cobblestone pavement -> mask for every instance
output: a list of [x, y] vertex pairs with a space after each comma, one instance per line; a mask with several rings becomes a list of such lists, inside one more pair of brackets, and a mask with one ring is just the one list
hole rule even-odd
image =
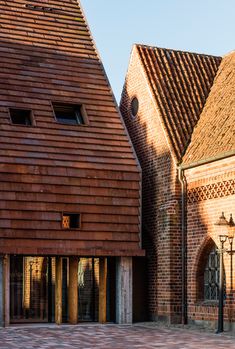
[[220, 348], [227, 349], [235, 348], [235, 337], [224, 334], [217, 335], [213, 333], [207, 333], [202, 331], [189, 329], [161, 327], [149, 324], [142, 324], [130, 326], [112, 325], [94, 325], [96, 324], [86, 325], [85, 324], [74, 326], [61, 326], [57, 327], [53, 325], [45, 326], [11, 327], [0, 330], [0, 348], [3, 349], [59, 349], [71, 348], [82, 349], [130, 349], [134, 348], [145, 349], [161, 348], [166, 349], [216, 349]]

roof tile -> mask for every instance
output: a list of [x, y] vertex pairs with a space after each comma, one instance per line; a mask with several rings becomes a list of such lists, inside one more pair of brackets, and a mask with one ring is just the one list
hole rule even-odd
[[190, 140], [193, 129], [198, 120], [213, 83], [216, 73], [221, 61], [220, 57], [206, 55], [179, 51], [141, 45], [137, 45], [137, 49], [157, 104], [160, 110], [161, 117], [177, 159], [180, 160], [185, 151]]
[[201, 114], [200, 119], [193, 133], [191, 142], [183, 158], [183, 164], [185, 165], [221, 155], [235, 150], [235, 51], [232, 52], [224, 57], [220, 66], [212, 88], [203, 110]]

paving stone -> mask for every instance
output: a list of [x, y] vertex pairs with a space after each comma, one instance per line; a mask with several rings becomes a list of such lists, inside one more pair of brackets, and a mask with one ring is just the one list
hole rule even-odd
[[81, 324], [76, 326], [61, 326], [57, 327], [53, 325], [43, 326], [19, 326], [10, 327], [0, 330], [0, 348], [4, 349], [94, 349], [174, 349], [235, 349], [235, 337], [226, 333], [218, 335], [200, 330], [196, 330], [174, 327], [170, 328], [149, 323], [128, 326], [118, 325]]

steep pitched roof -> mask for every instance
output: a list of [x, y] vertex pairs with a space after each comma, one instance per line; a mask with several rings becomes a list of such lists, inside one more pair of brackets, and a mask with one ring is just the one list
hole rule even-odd
[[136, 45], [140, 57], [150, 85], [153, 94], [159, 109], [163, 124], [171, 144], [177, 160], [180, 160], [190, 140], [193, 129], [197, 122], [209, 93], [219, 66], [221, 61], [220, 57], [201, 54], [178, 51], [174, 50], [140, 45]]
[[[0, 171], [1, 210], [0, 223], [0, 253], [13, 253], [33, 255], [41, 254], [52, 255], [144, 255], [139, 243], [140, 225], [140, 173], [130, 142], [113, 98], [108, 81], [88, 28], [85, 17], [77, 0], [0, 0], [0, 154], [1, 158]], [[56, 117], [53, 105], [62, 104], [62, 109], [67, 114], [63, 106], [70, 105], [69, 111], [81, 111], [85, 124], [66, 123]], [[62, 212], [82, 213], [82, 224], [79, 234], [74, 230], [66, 231], [62, 229]], [[21, 109], [28, 111], [26, 115], [34, 124], [30, 126], [13, 122], [10, 110], [18, 110], [21, 117]]]
[[235, 51], [232, 52], [224, 57], [220, 66], [214, 83], [198, 123], [193, 133], [191, 142], [183, 159], [183, 163], [184, 165], [213, 157], [219, 156], [224, 153], [235, 151]]
[[97, 54], [94, 49], [94, 46], [89, 33], [88, 28], [79, 4], [77, 0], [37, 0], [33, 1], [19, 0], [17, 1], [9, 0], [0, 2], [1, 24], [0, 40], [3, 42], [28, 45], [32, 47], [42, 47], [55, 50], [55, 54], [59, 51], [68, 54], [85, 58], [92, 58], [97, 59]]

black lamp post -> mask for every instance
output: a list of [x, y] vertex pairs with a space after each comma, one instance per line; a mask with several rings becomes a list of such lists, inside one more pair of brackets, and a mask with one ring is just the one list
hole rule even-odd
[[225, 217], [223, 211], [222, 214], [219, 219], [215, 224], [218, 230], [220, 243], [220, 264], [219, 285], [219, 297], [218, 318], [218, 328], [216, 333], [220, 333], [224, 331], [224, 270], [223, 255], [226, 250], [224, 249], [224, 245], [227, 239], [229, 240], [230, 245], [230, 249], [232, 249], [233, 238], [234, 230], [234, 223], [232, 218], [232, 214], [230, 217], [230, 221], [228, 222]]
[[219, 298], [218, 317], [218, 326], [217, 333], [220, 333], [224, 331], [224, 325], [223, 327], [224, 319], [224, 266], [223, 262], [224, 244], [227, 240], [227, 236], [223, 235], [220, 235], [220, 244], [221, 242], [220, 251], [220, 265], [219, 284]]

